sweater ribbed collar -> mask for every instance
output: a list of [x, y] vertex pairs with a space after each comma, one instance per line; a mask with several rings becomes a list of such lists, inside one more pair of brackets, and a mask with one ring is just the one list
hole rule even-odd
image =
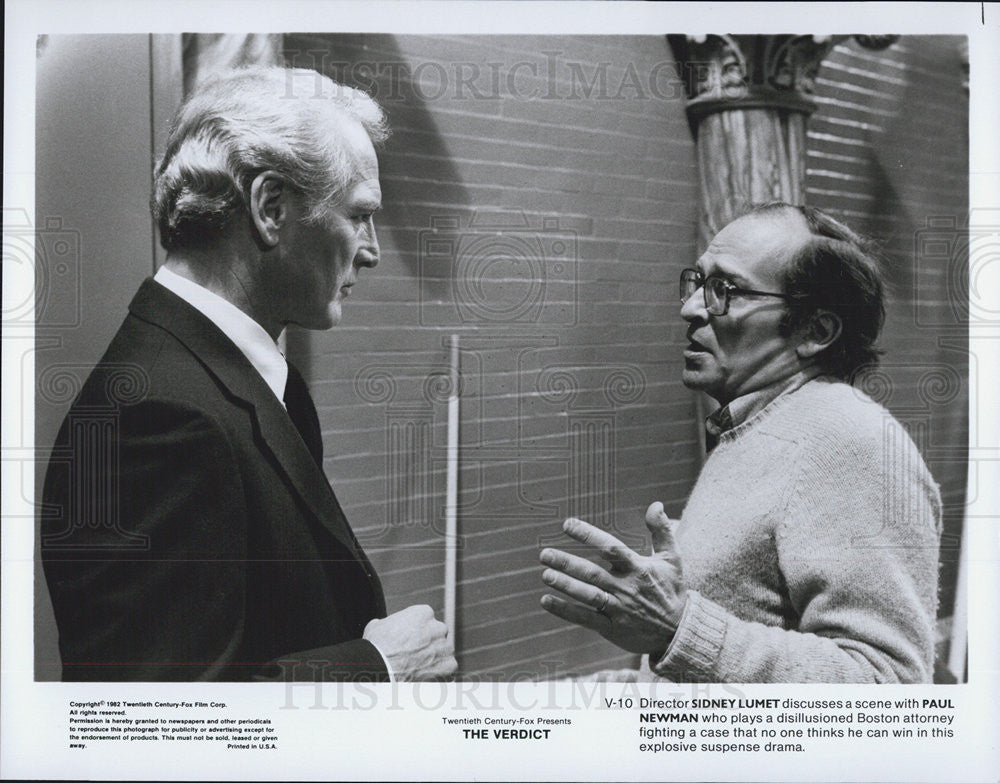
[[735, 399], [725, 406], [721, 407], [708, 416], [705, 423], [707, 448], [710, 452], [722, 434], [740, 425], [762, 411], [779, 398], [796, 390], [809, 381], [821, 374], [817, 367], [809, 367], [785, 379], [760, 389], [750, 392]]

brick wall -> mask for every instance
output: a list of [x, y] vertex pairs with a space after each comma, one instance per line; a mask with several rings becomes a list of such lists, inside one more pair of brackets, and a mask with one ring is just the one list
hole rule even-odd
[[645, 506], [659, 498], [676, 517], [698, 468], [693, 402], [679, 382], [682, 336], [676, 292], [676, 274], [693, 259], [698, 177], [680, 90], [665, 37], [484, 37], [288, 35], [285, 58], [370, 90], [386, 108], [395, 133], [380, 158], [384, 209], [378, 220], [383, 261], [363, 277], [345, 308], [344, 323], [330, 333], [290, 335], [290, 350], [307, 369], [325, 433], [327, 473], [385, 584], [391, 611], [419, 601], [442, 609], [448, 335], [461, 337], [460, 534], [457, 647], [463, 677], [549, 676], [628, 664], [631, 658], [590, 632], [571, 627], [542, 611], [538, 550], [547, 542], [568, 543], [558, 529], [564, 516], [579, 515], [640, 546]]
[[871, 52], [852, 42], [838, 46], [823, 63], [817, 83], [818, 111], [812, 116], [808, 137], [807, 202], [839, 217], [881, 242], [891, 285], [881, 371], [863, 385], [907, 425], [941, 487], [945, 510], [945, 534], [942, 546], [941, 615], [951, 615], [966, 487], [968, 376], [967, 248], [962, 231], [968, 212], [968, 96], [963, 84], [962, 38], [945, 36], [906, 36], [886, 51]]
[[[371, 91], [387, 110], [395, 134], [380, 157], [385, 209], [378, 219], [383, 260], [354, 291], [342, 325], [327, 334], [290, 334], [290, 351], [306, 368], [320, 411], [327, 447], [326, 472], [385, 582], [391, 611], [418, 601], [442, 609], [448, 337], [460, 335], [462, 409], [457, 653], [464, 677], [548, 676], [629, 664], [631, 658], [591, 634], [556, 621], [540, 610], [539, 546], [560, 541], [559, 522], [570, 513], [591, 520], [639, 546], [644, 507], [658, 498], [677, 516], [698, 470], [694, 400], [678, 383], [683, 332], [676, 302], [676, 273], [693, 259], [698, 192], [693, 145], [664, 37], [491, 37], [287, 35], [286, 59]], [[807, 200], [883, 241], [892, 285], [883, 372], [865, 385], [909, 426], [942, 487], [947, 517], [942, 559], [942, 614], [950, 614], [965, 487], [967, 361], [964, 320], [940, 258], [914, 253], [929, 217], [961, 220], [966, 210], [967, 109], [957, 38], [906, 38], [886, 52], [868, 52], [851, 43], [836, 48], [821, 70], [809, 135]]]

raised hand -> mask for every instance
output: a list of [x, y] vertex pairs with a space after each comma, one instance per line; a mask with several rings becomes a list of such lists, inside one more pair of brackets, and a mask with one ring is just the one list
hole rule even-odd
[[556, 595], [544, 595], [541, 601], [543, 607], [560, 618], [591, 629], [625, 650], [636, 653], [651, 653], [665, 650], [677, 628], [686, 597], [680, 558], [676, 551], [670, 520], [664, 512], [662, 503], [655, 502], [646, 510], [645, 521], [652, 537], [652, 555], [644, 556], [629, 548], [612, 535], [578, 519], [567, 519], [563, 525], [564, 532], [580, 543], [594, 548], [609, 565], [603, 568], [581, 557], [556, 549], [546, 548], [540, 554], [540, 560], [547, 567], [542, 576], [543, 582], [574, 600], [570, 602]]

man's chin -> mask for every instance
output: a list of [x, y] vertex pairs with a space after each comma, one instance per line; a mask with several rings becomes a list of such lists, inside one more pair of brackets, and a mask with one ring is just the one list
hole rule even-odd
[[702, 373], [686, 369], [682, 371], [681, 380], [683, 385], [687, 388], [693, 391], [701, 391], [705, 381]]
[[321, 330], [325, 330], [330, 329], [338, 325], [342, 319], [342, 311], [340, 301], [334, 301], [329, 304], [319, 320], [319, 322], [315, 328]]
[[332, 300], [328, 305], [326, 309], [326, 313], [328, 324], [326, 328], [331, 328], [338, 325], [341, 321], [343, 316], [342, 309], [342, 297], [338, 291]]
[[692, 391], [703, 392], [712, 396], [712, 390], [715, 386], [712, 379], [703, 372], [695, 370], [686, 369], [682, 371], [681, 380], [683, 385]]
[[300, 317], [289, 321], [303, 329], [313, 331], [323, 331], [328, 330], [339, 324], [341, 320], [341, 311], [339, 305], [335, 307], [330, 307], [323, 311], [308, 318]]

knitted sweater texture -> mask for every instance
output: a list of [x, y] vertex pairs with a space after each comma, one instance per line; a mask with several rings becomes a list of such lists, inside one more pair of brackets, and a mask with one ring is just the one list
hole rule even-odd
[[724, 434], [705, 464], [675, 532], [689, 596], [676, 633], [665, 655], [651, 667], [654, 673], [680, 681], [749, 682], [931, 682], [941, 509], [938, 489], [911, 439], [889, 412], [850, 385], [820, 377], [777, 399], [756, 415]]

